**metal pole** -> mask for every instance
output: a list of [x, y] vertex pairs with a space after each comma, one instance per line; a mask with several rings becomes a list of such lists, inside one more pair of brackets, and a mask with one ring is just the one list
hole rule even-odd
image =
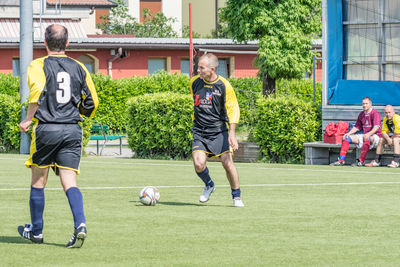
[[192, 26], [192, 5], [190, 2], [189, 7], [189, 25], [190, 37], [189, 35], [190, 41], [189, 47], [190, 57], [190, 65], [189, 63], [190, 69], [190, 79], [193, 75], [193, 43]]
[[[31, 0], [20, 0], [20, 103], [22, 104], [21, 113], [21, 120], [25, 119], [26, 115], [25, 103], [27, 102], [29, 95], [29, 90], [27, 82], [27, 69], [33, 57], [33, 5]], [[21, 133], [20, 148], [20, 154], [29, 154], [30, 150], [30, 139], [28, 133]]]
[[315, 104], [316, 100], [316, 68], [315, 64], [316, 60], [316, 57], [317, 56], [313, 55], [313, 101]]

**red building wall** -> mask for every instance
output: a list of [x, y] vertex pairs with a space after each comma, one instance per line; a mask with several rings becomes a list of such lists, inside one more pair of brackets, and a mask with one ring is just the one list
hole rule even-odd
[[[119, 58], [112, 62], [112, 76], [116, 79], [135, 76], [148, 76], [148, 58], [163, 58], [170, 57], [171, 61], [171, 73], [180, 73], [180, 69], [181, 59], [189, 59], [188, 50], [127, 50], [128, 56], [121, 59]], [[258, 69], [254, 67], [254, 61], [257, 55], [249, 54], [220, 54], [216, 53], [217, 57], [226, 58], [234, 57], [234, 73], [233, 77], [256, 77], [257, 75]], [[108, 75], [108, 60], [113, 57], [110, 53], [110, 49], [98, 49], [95, 51], [67, 51], [66, 54], [73, 58], [77, 58], [82, 55], [90, 55], [96, 57], [99, 62], [99, 66], [98, 73]], [[19, 57], [19, 51], [16, 47], [15, 49], [0, 49], [0, 73], [12, 73], [12, 60]], [[37, 58], [46, 55], [46, 51], [43, 49], [34, 49], [33, 58]], [[317, 81], [322, 81], [322, 64], [317, 64], [318, 68], [316, 74]]]

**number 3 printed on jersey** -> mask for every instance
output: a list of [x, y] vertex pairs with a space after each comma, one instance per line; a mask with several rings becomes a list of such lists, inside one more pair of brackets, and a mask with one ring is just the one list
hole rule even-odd
[[71, 97], [70, 75], [66, 72], [58, 72], [57, 75], [57, 81], [59, 88], [57, 89], [56, 96], [57, 102], [62, 104], [67, 103], [70, 101]]

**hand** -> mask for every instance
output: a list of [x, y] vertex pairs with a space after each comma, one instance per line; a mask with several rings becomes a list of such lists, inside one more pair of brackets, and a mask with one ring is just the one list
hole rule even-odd
[[363, 141], [365, 142], [369, 140], [370, 136], [371, 135], [365, 134], [363, 137]]
[[229, 143], [233, 150], [234, 151], [236, 151], [238, 148], [238, 143], [236, 138], [235, 135], [230, 133], [228, 139]]
[[387, 138], [389, 139], [386, 139], [388, 146], [390, 146], [390, 148], [393, 144], [393, 139], [391, 138]]
[[32, 122], [31, 120], [23, 120], [19, 125], [20, 131], [22, 132], [26, 132], [28, 131], [30, 126]]
[[343, 135], [342, 140], [346, 140], [344, 139], [348, 136], [351, 136], [347, 133]]

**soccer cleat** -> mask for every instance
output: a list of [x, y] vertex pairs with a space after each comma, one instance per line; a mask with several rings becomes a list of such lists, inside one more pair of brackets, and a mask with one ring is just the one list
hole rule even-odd
[[67, 248], [81, 248], [87, 235], [87, 231], [86, 226], [84, 223], [81, 223], [79, 227], [76, 229], [75, 230], [71, 238], [67, 244], [66, 245]]
[[18, 226], [18, 231], [21, 236], [22, 237], [31, 241], [34, 243], [40, 244], [43, 243], [43, 234], [40, 234], [36, 236], [34, 236], [32, 232], [33, 226], [30, 224], [25, 224], [25, 226]]
[[233, 203], [234, 207], [244, 207], [244, 205], [240, 197], [236, 197], [234, 198], [233, 199]]
[[364, 162], [361, 162], [361, 161], [357, 159], [356, 162], [355, 162], [350, 166], [355, 167], [361, 167], [365, 166]]
[[213, 187], [209, 186], [205, 186], [203, 192], [200, 197], [200, 200], [199, 201], [203, 203], [208, 201], [210, 197], [210, 196], [216, 189], [216, 188], [214, 185]]
[[387, 165], [388, 167], [395, 168], [399, 167], [399, 163], [393, 160], [390, 164]]
[[367, 167], [379, 167], [381, 165], [380, 162], [375, 161], [377, 160], [373, 160], [369, 163], [364, 165]]
[[331, 163], [330, 166], [342, 166], [346, 163], [343, 161], [339, 161], [338, 159], [338, 161]]

